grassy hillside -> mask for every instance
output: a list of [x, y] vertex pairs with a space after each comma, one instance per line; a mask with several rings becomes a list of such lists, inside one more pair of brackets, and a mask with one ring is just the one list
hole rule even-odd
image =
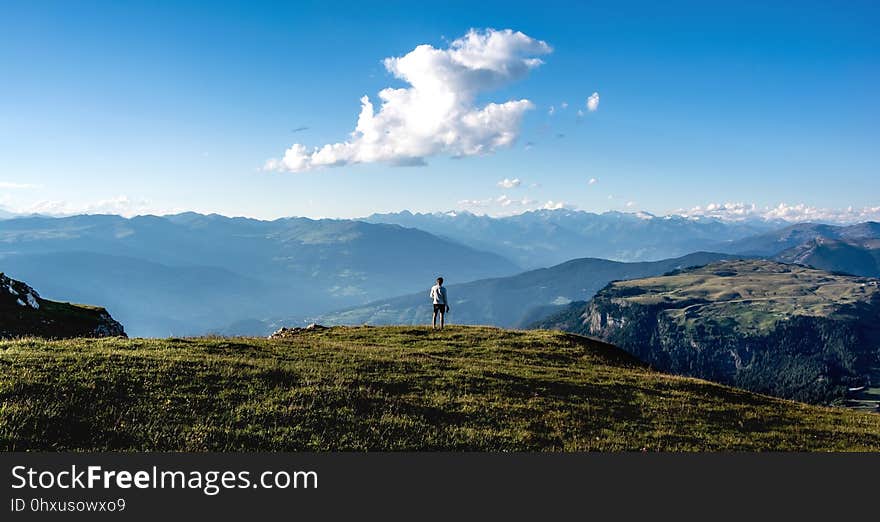
[[876, 281], [865, 278], [835, 274], [800, 266], [757, 260], [745, 260], [717, 263], [665, 276], [615, 282], [604, 292], [612, 298], [638, 305], [662, 305], [666, 315], [689, 328], [694, 328], [700, 321], [709, 319], [721, 323], [733, 323], [739, 331], [747, 332], [767, 330], [777, 323], [795, 316], [842, 318], [852, 315], [854, 307], [880, 300], [880, 289]]
[[702, 381], [654, 373], [617, 348], [578, 336], [550, 331], [511, 331], [474, 327], [453, 327], [442, 332], [416, 327], [359, 327], [303, 332], [288, 339], [80, 339], [64, 341], [24, 340], [0, 342], [0, 448], [7, 450], [526, 450], [880, 450], [880, 415], [787, 402]]

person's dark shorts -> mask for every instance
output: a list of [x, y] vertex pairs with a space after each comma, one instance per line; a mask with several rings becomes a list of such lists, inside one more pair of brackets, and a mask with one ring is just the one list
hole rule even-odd
[[433, 312], [436, 313], [445, 313], [446, 311], [446, 304], [433, 304]]

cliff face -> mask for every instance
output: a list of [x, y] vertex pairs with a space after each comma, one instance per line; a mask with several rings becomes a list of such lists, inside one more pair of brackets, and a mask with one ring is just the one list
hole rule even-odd
[[11, 279], [0, 272], [0, 338], [27, 337], [65, 338], [78, 337], [101, 337], [126, 336], [123, 326], [112, 318], [104, 308], [84, 305], [77, 305], [52, 301], [41, 298], [37, 292], [25, 283]]
[[659, 370], [707, 379], [781, 397], [815, 403], [829, 403], [844, 399], [848, 388], [870, 385], [870, 376], [880, 365], [880, 291], [877, 280], [835, 275], [812, 269], [763, 261], [742, 261], [715, 264], [662, 277], [612, 283], [598, 293], [577, 318], [562, 325], [563, 329], [597, 337], [621, 347]]

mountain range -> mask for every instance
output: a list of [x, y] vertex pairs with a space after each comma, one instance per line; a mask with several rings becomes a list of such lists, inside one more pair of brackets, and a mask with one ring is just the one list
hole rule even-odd
[[295, 317], [337, 309], [413, 290], [443, 272], [456, 281], [517, 273], [518, 266], [497, 254], [483, 252], [422, 231], [404, 227], [347, 220], [317, 220], [295, 218], [266, 221], [189, 213], [170, 216], [144, 216], [128, 219], [117, 216], [95, 215], [60, 218], [32, 217], [0, 221], [0, 268], [42, 289], [49, 296], [105, 304], [136, 336], [196, 335], [242, 321], [262, 319], [272, 315]]
[[864, 276], [878, 275], [878, 223], [865, 223], [849, 227], [758, 221], [727, 222], [713, 219], [612, 212], [600, 214], [562, 209], [528, 212], [520, 215], [496, 218], [463, 212], [374, 214], [363, 220], [288, 218], [269, 221], [193, 213], [127, 218], [109, 215], [84, 215], [67, 217], [21, 216], [0, 220], [0, 268], [16, 278], [28, 281], [51, 298], [103, 304], [136, 336], [198, 335], [213, 332], [232, 335], [265, 333], [272, 325], [303, 324], [316, 318], [334, 323], [411, 323], [426, 320], [422, 295], [437, 275], [443, 275], [451, 286], [454, 321], [522, 327], [570, 301], [586, 300], [610, 280], [656, 275], [686, 262], [678, 259], [698, 251], [719, 252], [729, 258], [759, 256]]
[[499, 253], [526, 269], [551, 266], [573, 259], [589, 257], [629, 262], [638, 261], [651, 261], [682, 256], [697, 251], [736, 252], [726, 247], [730, 243], [781, 228], [788, 223], [762, 220], [732, 221], [671, 215], [658, 217], [647, 213], [608, 212], [600, 214], [575, 210], [559, 209], [532, 211], [505, 217], [492, 217], [464, 212], [453, 212], [422, 214], [405, 211], [397, 213], [371, 215], [364, 220], [375, 223], [390, 223], [420, 229], [479, 249]]
[[[855, 225], [843, 226], [816, 224], [798, 224], [735, 241], [717, 243], [724, 253], [699, 252], [660, 261], [627, 263], [594, 258], [574, 259], [546, 269], [538, 269], [507, 277], [490, 279], [449, 286], [453, 321], [463, 324], [485, 324], [506, 327], [525, 327], [544, 315], [552, 314], [572, 301], [586, 301], [609, 281], [632, 279], [662, 274], [670, 270], [702, 265], [725, 259], [764, 257], [782, 262], [814, 267], [830, 271], [870, 277], [880, 276], [880, 223], [867, 222]], [[377, 301], [319, 316], [316, 320], [330, 324], [425, 324], [430, 321], [430, 310], [425, 305], [424, 291]], [[397, 216], [411, 216], [418, 219], [444, 219], [442, 215], [417, 215], [402, 213]], [[562, 213], [582, 219], [581, 213]], [[670, 231], [658, 237], [675, 237]], [[467, 220], [477, 216], [469, 215], [462, 219]], [[664, 219], [660, 222], [677, 222]], [[705, 223], [699, 226], [716, 225]]]

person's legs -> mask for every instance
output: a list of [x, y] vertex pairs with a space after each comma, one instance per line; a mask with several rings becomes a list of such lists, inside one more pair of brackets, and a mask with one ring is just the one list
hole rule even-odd
[[[435, 306], [433, 311], [432, 322], [432, 329], [436, 329], [436, 324], [438, 311]], [[442, 323], [442, 318], [441, 320], [441, 325]]]
[[442, 309], [439, 313], [440, 313], [440, 327], [441, 331], [444, 327], [445, 321], [445, 313]]

